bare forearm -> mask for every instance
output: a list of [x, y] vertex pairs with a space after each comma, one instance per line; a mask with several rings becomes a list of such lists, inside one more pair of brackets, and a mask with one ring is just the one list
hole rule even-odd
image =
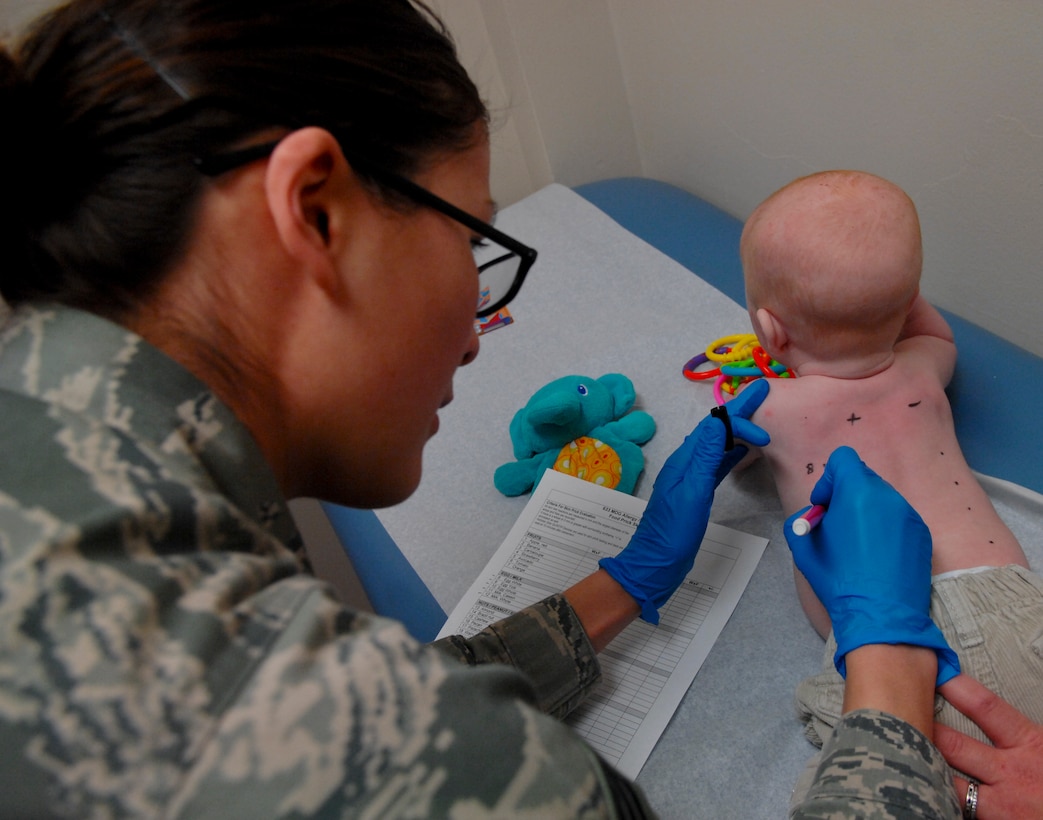
[[912, 725], [929, 737], [933, 737], [933, 713], [935, 684], [938, 663], [935, 651], [917, 646], [875, 644], [859, 647], [846, 654], [847, 674], [843, 710], [844, 714], [860, 709], [875, 709], [897, 717]]
[[564, 595], [580, 620], [595, 650], [599, 652], [641, 613], [636, 601], [605, 570], [599, 570], [564, 591]]

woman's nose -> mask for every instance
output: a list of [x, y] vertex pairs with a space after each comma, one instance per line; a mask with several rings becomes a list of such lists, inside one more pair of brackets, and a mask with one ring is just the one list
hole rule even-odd
[[461, 366], [465, 366], [471, 363], [477, 356], [479, 352], [480, 344], [479, 338], [477, 332], [473, 332], [471, 338], [470, 343], [465, 351], [461, 362]]

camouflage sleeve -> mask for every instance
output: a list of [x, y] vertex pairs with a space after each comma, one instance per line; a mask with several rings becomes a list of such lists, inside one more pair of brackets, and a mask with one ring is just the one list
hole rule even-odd
[[873, 710], [858, 710], [844, 716], [824, 746], [814, 781], [805, 799], [791, 809], [790, 818], [865, 818], [869, 820], [895, 820], [899, 818], [959, 818], [961, 814], [951, 779], [951, 771], [940, 753], [922, 733], [898, 718]]
[[595, 652], [575, 612], [562, 594], [555, 594], [492, 625], [469, 639], [455, 634], [433, 644], [460, 661], [472, 666], [490, 663], [509, 664], [526, 675], [535, 689], [537, 706], [543, 711], [559, 718], [567, 715], [583, 701], [601, 679], [601, 669]]
[[595, 753], [570, 727], [532, 708], [531, 686], [517, 671], [499, 663], [469, 669], [429, 646], [417, 644], [397, 621], [344, 611], [306, 579], [294, 578], [269, 587], [251, 600], [256, 614], [279, 620], [279, 633], [266, 643], [260, 663], [249, 677], [237, 681], [228, 702], [165, 813], [171, 817], [225, 816], [232, 806], [243, 816], [476, 817], [653, 818], [641, 790], [604, 764]]

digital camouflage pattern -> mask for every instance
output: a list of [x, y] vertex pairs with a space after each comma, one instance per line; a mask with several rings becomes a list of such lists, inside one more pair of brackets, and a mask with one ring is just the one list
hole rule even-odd
[[817, 761], [810, 788], [798, 787], [790, 817], [802, 820], [837, 818], [862, 818], [866, 820], [935, 819], [957, 820], [962, 815], [952, 783], [952, 772], [939, 752], [922, 733], [898, 718], [873, 710], [859, 710], [843, 716], [827, 740]]
[[306, 570], [297, 533], [270, 470], [248, 432], [201, 382], [136, 335], [89, 314], [61, 307], [20, 308], [4, 324], [0, 337], [0, 762], [4, 816], [169, 817], [607, 817], [647, 811], [638, 793], [605, 767], [574, 733], [530, 704], [564, 715], [601, 677], [597, 661], [569, 605], [557, 595], [469, 640], [449, 639], [439, 648], [417, 644], [396, 622], [344, 610]]

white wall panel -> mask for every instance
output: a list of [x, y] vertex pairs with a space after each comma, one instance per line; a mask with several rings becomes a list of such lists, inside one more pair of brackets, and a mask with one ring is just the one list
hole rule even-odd
[[644, 172], [687, 188], [742, 218], [767, 194], [797, 175], [826, 168], [861, 168], [889, 177], [909, 191], [921, 213], [926, 251], [924, 292], [937, 303], [1043, 355], [1043, 275], [1043, 67], [1043, 3], [1002, 0], [880, 0], [870, 3], [805, 0], [692, 2], [688, 0], [609, 0]]

